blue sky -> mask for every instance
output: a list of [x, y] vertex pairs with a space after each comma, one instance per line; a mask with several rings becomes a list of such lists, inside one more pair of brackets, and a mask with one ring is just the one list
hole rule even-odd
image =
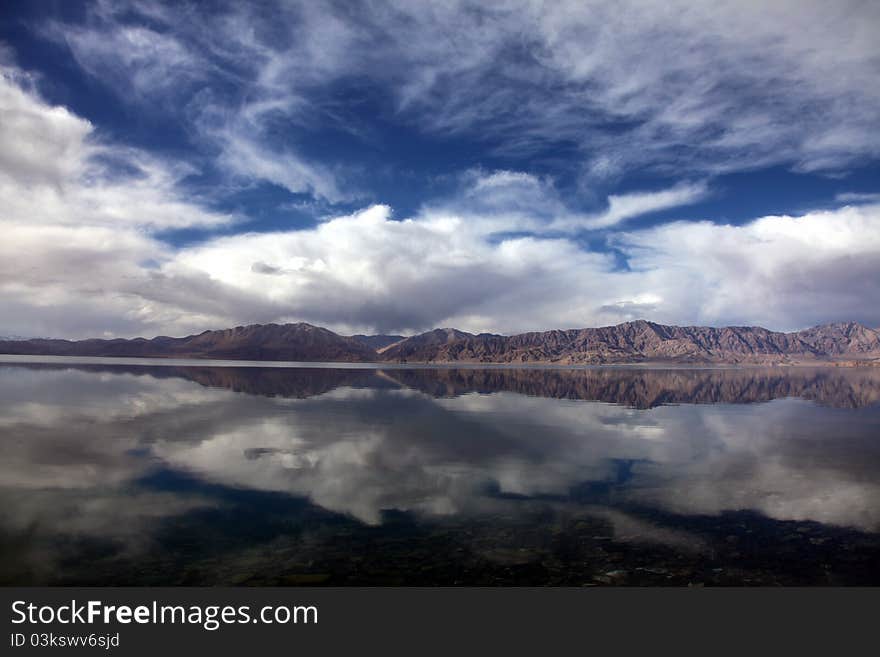
[[786, 330], [847, 318], [880, 326], [880, 7], [871, 2], [719, 2], [280, 3], [5, 2], [0, 23], [0, 198], [2, 334], [84, 337], [177, 334], [255, 322], [309, 321], [343, 332], [413, 332], [447, 324], [474, 331], [510, 332], [615, 323], [640, 317], [678, 324], [756, 324]]

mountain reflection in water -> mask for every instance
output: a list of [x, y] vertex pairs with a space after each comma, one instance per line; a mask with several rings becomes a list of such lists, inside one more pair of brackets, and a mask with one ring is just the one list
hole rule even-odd
[[880, 372], [876, 369], [607, 369], [403, 368], [375, 369], [134, 366], [0, 363], [0, 582], [7, 584], [294, 584], [880, 584]]

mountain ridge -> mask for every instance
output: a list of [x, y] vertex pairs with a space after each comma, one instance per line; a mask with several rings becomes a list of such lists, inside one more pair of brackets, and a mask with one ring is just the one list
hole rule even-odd
[[77, 341], [53, 339], [40, 339], [0, 342], [0, 354], [44, 355], [185, 358], [206, 358], [244, 360], [333, 361], [348, 362], [368, 362], [375, 359], [375, 351], [354, 338], [341, 336], [327, 329], [304, 323], [289, 324], [257, 324], [204, 332], [180, 338], [160, 336], [150, 339], [143, 338], [125, 339], [89, 339]]
[[400, 335], [394, 335], [382, 334], [372, 335], [356, 334], [349, 337], [358, 341], [376, 351], [379, 352], [397, 342], [406, 339], [406, 336]]
[[757, 326], [730, 326], [720, 327], [663, 325], [643, 319], [611, 326], [565, 329], [522, 333], [508, 336], [488, 333], [474, 334], [452, 328], [438, 328], [414, 336], [382, 335], [341, 336], [328, 329], [305, 323], [287, 324], [258, 324], [211, 331], [179, 338], [160, 336], [154, 338], [65, 340], [50, 339], [0, 340], [0, 353], [30, 355], [208, 358], [224, 359], [349, 362], [382, 362], [589, 365], [658, 362], [690, 364], [757, 364], [836, 363], [847, 362], [880, 364], [880, 331], [855, 322], [834, 322], [790, 333], [776, 332]]
[[781, 363], [805, 360], [816, 361], [839, 359], [871, 360], [880, 358], [880, 332], [854, 322], [837, 322], [790, 333], [774, 332], [762, 327], [748, 326], [708, 327], [663, 325], [642, 319], [611, 326], [575, 329], [561, 329], [504, 336], [458, 332], [456, 339], [437, 340], [437, 330], [418, 335], [386, 348], [382, 354], [384, 359], [423, 362], [464, 362], [594, 364], [661, 361], [687, 363]]

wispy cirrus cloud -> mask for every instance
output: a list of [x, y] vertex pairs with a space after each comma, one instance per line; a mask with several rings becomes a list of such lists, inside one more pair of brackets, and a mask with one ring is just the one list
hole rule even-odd
[[424, 210], [433, 213], [445, 213], [474, 218], [473, 224], [481, 226], [486, 233], [497, 233], [521, 231], [543, 234], [550, 233], [567, 234], [611, 229], [635, 218], [661, 211], [695, 204], [710, 196], [711, 190], [706, 181], [680, 183], [669, 188], [649, 191], [644, 190], [611, 195], [601, 204], [602, 208], [589, 212], [578, 211], [567, 203], [556, 187], [552, 178], [536, 176], [525, 172], [505, 170], [494, 171], [472, 170], [462, 175], [460, 188], [449, 197], [432, 201], [426, 204]]
[[665, 190], [646, 192], [637, 192], [608, 196], [608, 208], [601, 213], [579, 217], [568, 217], [555, 220], [550, 226], [560, 229], [575, 230], [579, 229], [592, 230], [611, 228], [634, 218], [655, 212], [693, 204], [709, 196], [709, 188], [705, 183], [681, 184]]
[[[640, 170], [689, 178], [780, 164], [803, 171], [841, 171], [851, 164], [880, 155], [880, 100], [876, 33], [880, 10], [870, 3], [780, 2], [770, 6], [729, 1], [704, 5], [690, 3], [510, 2], [490, 6], [463, 0], [449, 3], [387, 2], [358, 6], [286, 2], [260, 13], [255, 7], [228, 4], [211, 15], [194, 7], [173, 11], [163, 4], [101, 5], [90, 25], [57, 28], [83, 67], [121, 92], [155, 102], [157, 98], [177, 102], [207, 88], [214, 120], [222, 114], [225, 125], [205, 131], [237, 174], [267, 179], [290, 189], [336, 200], [346, 197], [346, 161], [316, 162], [297, 148], [297, 137], [314, 122], [356, 132], [358, 116], [338, 98], [340, 89], [382, 100], [372, 109], [429, 135], [461, 135], [480, 141], [489, 153], [551, 158], [562, 149], [578, 161], [589, 185]], [[205, 124], [195, 99], [188, 116], [197, 127]]]
[[848, 192], [844, 193], [836, 194], [835, 200], [842, 203], [852, 203], [856, 204], [861, 203], [875, 203], [880, 202], [880, 193], [867, 193]]
[[[53, 23], [43, 31], [48, 37], [67, 45], [79, 65], [125, 100], [154, 113], [158, 105], [165, 116], [174, 116], [218, 167], [237, 179], [272, 182], [294, 193], [303, 193], [335, 203], [352, 197], [339, 186], [334, 168], [300, 154], [293, 130], [278, 140], [279, 124], [289, 123], [300, 127], [312, 120], [310, 102], [302, 85], [316, 73], [315, 53], [277, 52], [274, 38], [260, 30], [270, 30], [270, 23], [253, 8], [231, 6], [217, 16], [202, 15], [193, 7], [175, 9], [158, 3], [133, 3], [129, 5], [97, 2], [88, 22], [80, 25]], [[279, 7], [279, 21], [289, 19], [292, 12]]]

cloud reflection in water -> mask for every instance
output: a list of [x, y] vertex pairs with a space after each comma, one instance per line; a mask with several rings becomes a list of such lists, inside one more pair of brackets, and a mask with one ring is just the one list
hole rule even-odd
[[[777, 521], [806, 521], [876, 533], [880, 527], [879, 373], [862, 371], [664, 370], [272, 370], [225, 368], [6, 367], [1, 367], [0, 528], [7, 553], [30, 566], [37, 581], [70, 554], [53, 546], [64, 538], [110, 542], [124, 555], [160, 550], [163, 527], [204, 511], [234, 507], [235, 490], [297, 497], [367, 527], [381, 529], [389, 512], [408, 512], [419, 523], [463, 522], [470, 518], [508, 518], [543, 508], [609, 522], [616, 542], [659, 543], [681, 552], [704, 552], [716, 537], [664, 525], [665, 513], [685, 517], [717, 516], [727, 511], [749, 511]], [[203, 489], [177, 489], [157, 483], [156, 472], [173, 472], [202, 483]], [[235, 511], [217, 531], [235, 532]]]

